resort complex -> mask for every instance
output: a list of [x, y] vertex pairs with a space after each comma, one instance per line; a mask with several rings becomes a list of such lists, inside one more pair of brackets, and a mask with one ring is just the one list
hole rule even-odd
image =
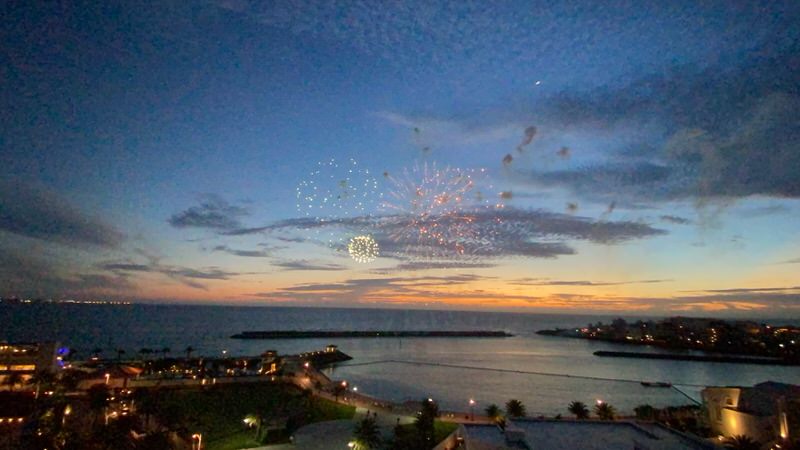
[[530, 417], [521, 401], [510, 398], [504, 407], [491, 404], [476, 408], [473, 399], [463, 411], [441, 409], [434, 398], [398, 403], [364, 394], [346, 380], [330, 379], [324, 368], [352, 359], [335, 345], [294, 355], [281, 355], [270, 349], [257, 356], [192, 357], [194, 350], [188, 346], [180, 357], [170, 356], [171, 349], [142, 349], [134, 359], [119, 351], [115, 358], [102, 358], [100, 348], [89, 359], [77, 360], [53, 343], [31, 344], [3, 343], [4, 357], [9, 367], [27, 370], [7, 370], [0, 375], [0, 449], [35, 448], [63, 448], [202, 449], [213, 450], [255, 448], [266, 450], [359, 448], [363, 449], [454, 450], [549, 449], [712, 449], [749, 442], [757, 448], [793, 448], [799, 436], [800, 386], [769, 382], [750, 387], [708, 387], [702, 391], [702, 405], [662, 408], [642, 405], [627, 413], [599, 400], [593, 406], [565, 399], [563, 414]]

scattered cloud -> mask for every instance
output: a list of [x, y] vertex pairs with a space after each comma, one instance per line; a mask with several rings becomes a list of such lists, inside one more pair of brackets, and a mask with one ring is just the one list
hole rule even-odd
[[687, 225], [693, 223], [690, 219], [678, 216], [670, 215], [663, 215], [659, 218], [664, 222], [681, 225]]
[[791, 213], [791, 209], [785, 204], [771, 204], [771, 205], [751, 207], [741, 209], [738, 213], [739, 216], [749, 218], [771, 216]]
[[[633, 312], [656, 314], [668, 314], [672, 312], [697, 312], [720, 311], [733, 314], [759, 310], [792, 311], [800, 309], [800, 291], [782, 292], [777, 288], [769, 288], [756, 293], [721, 292], [704, 295], [683, 295], [660, 297], [640, 297], [564, 292], [545, 295], [530, 295], [482, 288], [485, 283], [495, 278], [472, 274], [459, 274], [451, 276], [392, 277], [380, 278], [358, 278], [332, 283], [302, 283], [273, 291], [251, 294], [256, 298], [269, 301], [311, 304], [360, 305], [379, 303], [385, 305], [416, 306], [434, 306], [487, 307], [509, 309], [537, 309], [558, 311]], [[554, 280], [552, 286], [599, 286], [628, 283], [620, 282], [560, 281]], [[641, 280], [642, 283], [657, 283], [668, 280]]]
[[87, 215], [61, 196], [45, 188], [14, 180], [0, 181], [0, 230], [26, 237], [78, 247], [91, 246], [101, 248], [115, 248], [125, 239], [122, 233], [102, 220]]
[[[665, 231], [640, 222], [622, 221], [598, 221], [590, 218], [550, 212], [543, 210], [526, 210], [511, 208], [495, 210], [464, 211], [462, 215], [469, 216], [470, 221], [459, 224], [463, 232], [458, 242], [442, 242], [435, 245], [414, 238], [407, 230], [426, 226], [425, 221], [415, 217], [402, 215], [346, 218], [323, 221], [306, 218], [286, 219], [257, 229], [259, 233], [329, 228], [353, 232], [368, 229], [373, 230], [373, 237], [378, 241], [382, 256], [404, 260], [421, 260], [430, 261], [432, 253], [436, 255], [434, 259], [452, 260], [479, 263], [491, 258], [516, 257], [553, 258], [560, 256], [575, 254], [575, 250], [563, 241], [577, 240], [610, 245], [666, 234]], [[452, 252], [452, 257], [442, 253], [441, 249], [458, 246], [464, 247], [464, 252]], [[436, 218], [437, 226], [449, 226], [447, 220]]]
[[524, 124], [513, 124], [489, 125], [480, 122], [472, 123], [466, 123], [462, 121], [439, 119], [421, 116], [413, 116], [392, 112], [378, 112], [377, 116], [389, 122], [415, 131], [413, 135], [419, 145], [432, 145], [432, 143], [445, 143], [449, 145], [467, 145], [494, 142], [504, 139], [516, 138], [522, 134], [520, 130], [524, 128]]
[[650, 284], [675, 281], [670, 279], [632, 280], [634, 281], [608, 282], [603, 282], [580, 280], [553, 280], [546, 278], [523, 278], [521, 279], [513, 280], [508, 284], [524, 286], [608, 286], [612, 286], [638, 284]]
[[207, 194], [202, 197], [199, 205], [193, 206], [170, 217], [168, 221], [173, 227], [180, 228], [201, 228], [217, 230], [231, 230], [241, 228], [240, 217], [247, 215], [248, 213], [247, 209], [239, 206], [232, 205], [217, 195], [211, 194]]
[[287, 271], [336, 271], [347, 270], [347, 267], [339, 264], [316, 262], [305, 260], [295, 260], [291, 261], [283, 261], [273, 262], [272, 265], [279, 267]]
[[754, 293], [777, 292], [785, 292], [789, 293], [796, 292], [800, 292], [800, 286], [796, 286], [794, 287], [774, 287], [752, 288], [741, 288], [719, 289], [713, 289], [698, 291], [688, 291], [690, 292], [709, 293], [716, 294], [720, 293], [727, 294], [750, 294]]
[[777, 198], [800, 198], [800, 182], [795, 175], [800, 169], [800, 123], [796, 119], [800, 110], [800, 102], [793, 73], [800, 68], [800, 63], [789, 55], [797, 49], [785, 50], [762, 56], [732, 70], [719, 70], [716, 66], [700, 72], [685, 70], [650, 77], [621, 88], [599, 90], [577, 97], [557, 97], [541, 103], [542, 112], [554, 127], [585, 124], [650, 128], [654, 131], [639, 133], [620, 145], [624, 153], [608, 153], [606, 160], [564, 170], [527, 172], [529, 181], [539, 186], [563, 187], [584, 198], [606, 201], [610, 198], [645, 201], [663, 201], [689, 199], [737, 199], [756, 195]]
[[225, 245], [218, 245], [211, 250], [217, 252], [222, 252], [230, 254], [237, 256], [246, 257], [256, 257], [261, 258], [268, 257], [272, 256], [268, 249], [254, 250], [248, 250], [234, 249], [229, 247]]
[[452, 261], [411, 261], [401, 263], [389, 269], [385, 269], [381, 272], [419, 271], [428, 270], [453, 269], [483, 269], [495, 267], [498, 265], [497, 264], [482, 262]]
[[22, 251], [12, 248], [6, 248], [0, 254], [0, 277], [3, 281], [3, 295], [14, 295], [50, 298], [89, 297], [100, 295], [121, 296], [128, 297], [136, 290], [136, 286], [125, 277], [117, 274], [99, 273], [91, 268], [82, 268], [68, 267], [53, 260], [47, 256], [29, 251]]
[[206, 285], [196, 280], [228, 280], [235, 276], [244, 275], [250, 273], [232, 272], [226, 271], [216, 267], [208, 267], [201, 269], [190, 268], [186, 267], [162, 264], [159, 258], [148, 254], [148, 263], [144, 264], [127, 261], [116, 262], [112, 261], [98, 264], [97, 267], [103, 270], [109, 271], [119, 276], [127, 276], [132, 273], [157, 273], [190, 287], [203, 290], [207, 289]]

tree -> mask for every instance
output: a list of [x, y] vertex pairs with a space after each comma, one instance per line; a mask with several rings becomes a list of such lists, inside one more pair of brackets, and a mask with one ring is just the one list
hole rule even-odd
[[600, 402], [595, 405], [594, 410], [595, 414], [597, 415], [599, 419], [604, 420], [614, 420], [615, 418], [616, 412], [613, 406], [605, 402]]
[[92, 352], [94, 358], [99, 358], [99, 357], [103, 350], [102, 348], [94, 348]]
[[422, 403], [422, 408], [417, 417], [415, 423], [415, 427], [418, 433], [421, 443], [424, 448], [432, 448], [436, 443], [434, 440], [434, 423], [439, 414], [438, 406], [436, 404], [432, 399], [425, 399]]
[[245, 417], [244, 421], [246, 425], [250, 428], [255, 428], [255, 439], [258, 443], [261, 437], [261, 432], [263, 420], [260, 414], [249, 414]]
[[485, 408], [485, 412], [486, 414], [492, 421], [497, 422], [502, 418], [501, 412], [499, 407], [495, 404], [491, 404]]
[[655, 419], [657, 411], [655, 408], [648, 404], [638, 405], [634, 410], [637, 419], [642, 420], [646, 420], [650, 421]]
[[146, 430], [148, 427], [151, 415], [155, 415], [159, 412], [160, 404], [160, 393], [158, 389], [153, 389], [139, 388], [134, 391], [133, 396], [136, 413], [144, 416], [144, 425]]
[[109, 424], [101, 430], [98, 430], [96, 442], [97, 440], [101, 448], [107, 450], [135, 450], [135, 444], [132, 438], [131, 431], [139, 429], [139, 425], [135, 417], [129, 415], [127, 416], [121, 416], [109, 422]]
[[583, 402], [577, 401], [572, 401], [568, 407], [568, 411], [574, 415], [577, 419], [581, 420], [588, 419], [589, 415], [589, 411], [587, 407]]
[[727, 439], [725, 443], [725, 447], [730, 449], [737, 450], [756, 450], [760, 449], [761, 445], [756, 441], [748, 436], [744, 435], [736, 435]]
[[191, 355], [194, 351], [195, 350], [192, 346], [188, 346], [185, 348], [186, 356], [187, 360], [191, 359]]
[[126, 352], [124, 349], [118, 349], [120, 348], [116, 349], [117, 357], [117, 361], [120, 361], [122, 357]]
[[67, 392], [76, 391], [82, 379], [84, 379], [84, 373], [78, 370], [66, 370], [61, 373], [59, 378], [58, 389]]
[[374, 418], [366, 417], [357, 424], [354, 430], [353, 438], [357, 449], [374, 449], [378, 447], [381, 441], [380, 432], [376, 422]]
[[3, 380], [3, 384], [9, 388], [9, 391], [13, 392], [14, 387], [22, 383], [22, 375], [18, 372], [11, 372], [5, 376], [7, 377]]
[[336, 401], [338, 401], [339, 396], [343, 394], [346, 390], [346, 386], [340, 383], [336, 383], [333, 387], [333, 394], [335, 398]]
[[27, 382], [27, 384], [35, 386], [35, 398], [38, 399], [40, 394], [41, 389], [47, 389], [53, 386], [55, 382], [55, 376], [50, 371], [44, 370], [37, 370], [33, 375]]
[[506, 412], [509, 417], [516, 418], [526, 417], [526, 411], [525, 407], [521, 401], [514, 399], [510, 399], [506, 404]]
[[168, 354], [172, 351], [171, 350], [169, 347], [165, 347], [161, 349], [161, 353], [163, 354], [163, 359], [166, 359]]
[[102, 411], [103, 413], [109, 404], [109, 388], [104, 384], [95, 384], [90, 387], [87, 392], [89, 399], [89, 406], [95, 416], [95, 423]]
[[149, 433], [137, 443], [136, 450], [170, 450], [174, 448], [172, 441], [170, 440], [167, 432], [163, 431], [154, 431]]

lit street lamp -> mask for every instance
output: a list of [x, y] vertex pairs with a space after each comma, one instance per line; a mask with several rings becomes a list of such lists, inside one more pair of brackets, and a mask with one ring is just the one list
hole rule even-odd
[[64, 410], [62, 418], [62, 427], [65, 426], [66, 420], [68, 415], [70, 415], [72, 411], [71, 405], [67, 405]]
[[202, 450], [202, 434], [198, 433], [196, 433], [192, 435], [192, 450]]
[[470, 416], [471, 416], [470, 420], [474, 422], [474, 407], [475, 403], [474, 399], [469, 399], [470, 411]]
[[107, 373], [105, 375], [105, 384], [108, 385], [110, 381], [110, 375], [111, 374]]

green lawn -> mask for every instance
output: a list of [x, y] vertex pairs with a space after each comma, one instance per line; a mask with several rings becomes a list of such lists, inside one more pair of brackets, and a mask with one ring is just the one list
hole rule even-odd
[[[434, 422], [434, 445], [438, 444], [459, 427], [457, 423], [447, 422], [436, 420]], [[414, 436], [416, 436], [418, 432], [415, 423], [401, 425], [394, 431], [396, 432], [395, 437], [400, 441], [406, 442], [406, 444], [400, 446], [400, 448], [408, 448], [408, 442], [414, 442]]]
[[[160, 411], [158, 415], [162, 423], [170, 423], [185, 427], [189, 433], [202, 432], [206, 450], [233, 450], [261, 445], [255, 438], [255, 430], [246, 428], [242, 420], [247, 416], [253, 414], [263, 417], [266, 423], [271, 419], [288, 419], [287, 426], [289, 432], [305, 424], [329, 420], [348, 419], [353, 417], [355, 410], [352, 406], [342, 405], [320, 398], [311, 398], [294, 386], [280, 383], [266, 383], [217, 386], [203, 390], [184, 390], [166, 391], [159, 394]], [[267, 442], [284, 441], [288, 438], [288, 433], [273, 431], [265, 437]]]
[[449, 422], [445, 422], [437, 420], [434, 423], [434, 438], [438, 444], [458, 428], [458, 423]]

